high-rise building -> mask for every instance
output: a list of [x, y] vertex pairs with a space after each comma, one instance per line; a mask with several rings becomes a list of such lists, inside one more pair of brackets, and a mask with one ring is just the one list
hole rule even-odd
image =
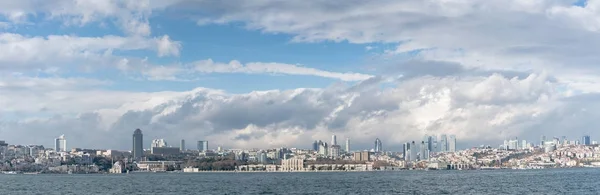
[[451, 135], [449, 136], [448, 145], [448, 151], [451, 152], [455, 152], [456, 150], [456, 139], [455, 135]]
[[527, 150], [527, 141], [526, 140], [522, 140], [521, 147], [521, 149], [525, 150], [526, 148]]
[[337, 145], [337, 139], [335, 134], [333, 134], [332, 137], [331, 145]]
[[312, 150], [317, 151], [318, 151], [319, 144], [317, 140], [316, 139], [312, 145]]
[[423, 141], [422, 140], [419, 154], [419, 159], [422, 160], [427, 160], [428, 158], [428, 151], [427, 153], [428, 149], [427, 150], [428, 145], [427, 142]]
[[350, 139], [348, 138], [346, 138], [345, 149], [348, 154], [350, 151]]
[[180, 149], [182, 152], [185, 151], [185, 141], [183, 138], [180, 142]]
[[447, 152], [448, 150], [448, 143], [447, 136], [446, 134], [442, 134], [440, 138], [440, 151], [443, 152]]
[[340, 151], [341, 147], [338, 145], [333, 145], [329, 147], [329, 156], [334, 159], [337, 159], [340, 155]]
[[581, 144], [584, 145], [591, 145], [591, 139], [589, 135], [586, 135], [582, 137], [582, 139]]
[[158, 147], [167, 147], [167, 142], [163, 139], [154, 139], [151, 144], [151, 148]]
[[439, 150], [437, 139], [437, 136], [430, 136], [430, 140], [432, 147], [430, 150], [430, 152], [438, 152]]
[[374, 151], [377, 152], [383, 152], [382, 145], [382, 143], [380, 139], [378, 138], [376, 138], [375, 142], [375, 146]]
[[55, 139], [55, 151], [58, 152], [66, 152], [67, 150], [66, 139], [64, 135], [62, 135]]
[[403, 157], [405, 161], [410, 161], [410, 143], [408, 142], [406, 143], [404, 143], [403, 146]]
[[329, 148], [327, 143], [323, 142], [318, 142], [320, 143], [318, 151], [318, 155], [319, 154], [323, 156], [328, 156]]
[[202, 152], [206, 152], [208, 149], [208, 141], [198, 141], [197, 146], [199, 151]]
[[541, 138], [540, 142], [540, 146], [544, 146], [546, 141], [546, 136], [542, 135]]
[[133, 145], [132, 152], [134, 159], [138, 159], [142, 157], [144, 153], [143, 148], [143, 135], [140, 129], [136, 129], [134, 132], [133, 137]]
[[567, 145], [567, 141], [566, 136], [562, 136], [562, 140], [561, 145], [566, 146]]
[[410, 152], [410, 161], [417, 161], [418, 154], [418, 150], [419, 150], [416, 145], [415, 141], [412, 141], [410, 144], [409, 150]]
[[367, 151], [363, 151], [361, 152], [354, 152], [354, 156], [353, 154], [354, 159], [353, 160], [357, 162], [368, 161], [370, 160], [370, 153]]

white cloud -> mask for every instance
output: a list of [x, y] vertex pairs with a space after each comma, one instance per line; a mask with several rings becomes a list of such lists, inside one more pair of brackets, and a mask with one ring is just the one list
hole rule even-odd
[[[152, 32], [148, 21], [153, 8], [159, 9], [159, 7], [152, 7], [151, 1], [147, 0], [58, 0], [50, 1], [22, 0], [16, 1], [10, 0], [0, 2], [0, 13], [8, 17], [12, 22], [17, 24], [27, 22], [29, 17], [36, 17], [39, 15], [44, 15], [51, 19], [62, 21], [66, 25], [85, 25], [96, 22], [101, 23], [106, 20], [112, 21], [129, 35], [138, 36], [149, 36]], [[158, 2], [165, 7], [167, 4]]]
[[[38, 102], [37, 106], [16, 104], [9, 109], [15, 112], [39, 109], [44, 106], [57, 113], [73, 113], [78, 111], [82, 114], [29, 121], [25, 120], [16, 123], [5, 121], [0, 133], [7, 133], [20, 143], [31, 141], [25, 136], [18, 136], [43, 124], [51, 130], [43, 133], [49, 137], [64, 133], [76, 140], [85, 140], [77, 135], [79, 127], [88, 125], [103, 134], [120, 135], [114, 137], [127, 137], [134, 128], [142, 128], [147, 137], [174, 140], [185, 138], [209, 138], [213, 144], [229, 147], [274, 147], [278, 146], [303, 147], [315, 139], [326, 139], [333, 131], [340, 136], [352, 138], [357, 147], [367, 148], [375, 137], [383, 138], [387, 146], [395, 147], [406, 141], [421, 138], [423, 133], [436, 134], [456, 134], [461, 142], [476, 143], [497, 141], [509, 136], [537, 138], [534, 132], [555, 131], [559, 127], [538, 129], [540, 125], [566, 122], [561, 120], [552, 121], [556, 114], [572, 113], [571, 108], [578, 105], [562, 101], [563, 94], [552, 89], [557, 85], [542, 75], [533, 74], [523, 79], [508, 78], [500, 76], [457, 78], [420, 77], [400, 82], [395, 88], [361, 87], [354, 86], [319, 89], [301, 89], [282, 91], [275, 90], [242, 94], [230, 94], [217, 90], [199, 88], [191, 91], [146, 93], [76, 90], [59, 92], [51, 90], [25, 102]], [[81, 147], [100, 147], [105, 144], [103, 140], [96, 142], [86, 140], [72, 143]], [[114, 147], [128, 148], [130, 143], [123, 139], [121, 143], [115, 143]], [[24, 94], [14, 94], [2, 99], [13, 99]], [[571, 133], [584, 132], [584, 128]], [[377, 86], [379, 82], [367, 84]], [[519, 93], [528, 91], [535, 93]]]
[[[509, 0], [460, 0], [438, 1], [409, 0], [401, 1], [386, 0], [373, 2], [357, 1], [340, 1], [336, 2], [314, 1], [295, 1], [277, 2], [268, 0], [236, 3], [214, 1], [190, 2], [183, 4], [187, 7], [195, 6], [195, 10], [201, 13], [200, 23], [218, 23], [241, 22], [246, 24], [247, 28], [269, 33], [286, 33], [293, 36], [292, 41], [303, 42], [338, 41], [347, 41], [351, 43], [398, 43], [397, 49], [386, 51], [391, 54], [412, 52], [424, 49], [415, 58], [429, 60], [455, 62], [465, 67], [490, 70], [529, 71], [545, 71], [569, 85], [574, 87], [583, 82], [573, 75], [598, 75], [600, 71], [596, 64], [600, 59], [593, 51], [600, 50], [600, 37], [596, 34], [600, 27], [598, 9], [600, 0], [588, 0], [583, 7], [574, 5], [574, 1], [539, 0], [533, 1]], [[590, 90], [587, 86], [577, 90]]]
[[4, 51], [0, 55], [0, 69], [35, 69], [41, 67], [47, 68], [53, 66], [67, 65], [73, 63], [80, 65], [84, 65], [87, 63], [100, 64], [111, 64], [113, 61], [122, 60], [112, 56], [112, 51], [147, 50], [152, 50], [157, 52], [158, 56], [179, 55], [180, 46], [179, 42], [170, 40], [168, 36], [164, 36], [159, 38], [125, 37], [107, 35], [102, 37], [83, 37], [64, 35], [52, 35], [44, 37], [37, 36], [33, 37], [25, 36], [18, 34], [4, 33], [0, 35], [0, 50]]
[[312, 68], [289, 64], [279, 63], [272, 63], [254, 62], [243, 64], [237, 61], [232, 61], [226, 64], [213, 62], [210, 58], [209, 60], [204, 60], [195, 62], [195, 70], [204, 73], [236, 73], [259, 74], [278, 74], [301, 75], [315, 76], [338, 79], [344, 81], [359, 81], [368, 79], [374, 76], [358, 73], [343, 73], [331, 72]]

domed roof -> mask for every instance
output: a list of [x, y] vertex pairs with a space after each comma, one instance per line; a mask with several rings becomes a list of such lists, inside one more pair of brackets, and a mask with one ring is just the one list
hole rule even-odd
[[135, 130], [134, 133], [137, 134], [141, 134], [142, 133], [140, 129], [139, 128]]

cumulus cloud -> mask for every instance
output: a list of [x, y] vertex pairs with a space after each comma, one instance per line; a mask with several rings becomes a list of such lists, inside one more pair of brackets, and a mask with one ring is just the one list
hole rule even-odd
[[[564, 112], [573, 104], [563, 101], [563, 94], [552, 89], [557, 85], [542, 74], [533, 74], [524, 79], [509, 78], [498, 75], [465, 79], [454, 77], [437, 78], [429, 76], [418, 77], [400, 82], [393, 88], [345, 86], [336, 86], [320, 89], [307, 89], [260, 91], [243, 94], [232, 94], [218, 90], [199, 88], [191, 91], [163, 93], [124, 93], [104, 92], [104, 98], [93, 98], [81, 103], [94, 104], [119, 96], [112, 104], [106, 104], [74, 116], [69, 115], [44, 119], [13, 121], [4, 121], [0, 132], [9, 134], [20, 142], [32, 141], [26, 136], [19, 136], [19, 132], [11, 129], [30, 129], [45, 123], [49, 130], [44, 132], [48, 137], [65, 133], [77, 139], [79, 128], [87, 125], [107, 134], [128, 137], [134, 128], [142, 128], [148, 137], [175, 140], [183, 138], [195, 140], [207, 139], [216, 145], [231, 147], [278, 147], [283, 145], [291, 147], [304, 147], [315, 139], [325, 139], [333, 132], [339, 136], [352, 138], [357, 147], [368, 149], [376, 137], [383, 138], [391, 149], [408, 140], [420, 139], [424, 133], [433, 134], [456, 134], [462, 143], [480, 143], [484, 141], [498, 141], [503, 138], [528, 134], [543, 123], [552, 123], [547, 117], [554, 117], [555, 112]], [[105, 143], [100, 140], [96, 141], [71, 142], [89, 147], [99, 147]], [[115, 143], [115, 147], [128, 148], [130, 144], [124, 138], [122, 143]], [[74, 93], [63, 93], [65, 102], [78, 96]], [[46, 100], [40, 97], [40, 103], [49, 102], [60, 105], [59, 100]], [[382, 82], [363, 82], [375, 87]], [[84, 91], [81, 96], [93, 95]], [[77, 124], [70, 127], [69, 123]]]

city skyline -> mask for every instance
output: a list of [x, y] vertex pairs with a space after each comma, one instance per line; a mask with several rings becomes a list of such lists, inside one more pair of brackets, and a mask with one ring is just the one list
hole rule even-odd
[[[488, 146], [495, 147], [494, 143], [489, 143], [478, 145], [472, 145], [464, 148], [456, 147], [457, 142], [455, 135], [451, 135], [443, 134], [439, 135], [440, 141], [437, 141], [438, 135], [429, 135], [425, 134], [420, 142], [418, 140], [415, 146], [419, 146], [417, 154], [423, 153], [423, 150], [427, 150], [427, 152], [453, 152], [465, 149], [478, 147], [483, 145]], [[148, 147], [141, 146], [142, 150], [146, 149], [150, 150], [154, 147], [168, 147], [177, 148], [181, 151], [187, 150], [185, 143], [185, 139], [179, 139], [179, 145], [171, 145], [164, 139], [153, 139], [150, 143]], [[525, 139], [521, 140], [514, 136], [515, 139], [504, 139], [503, 144], [500, 144], [500, 148], [509, 149], [520, 148], [528, 144], [536, 147], [535, 143], [529, 142]], [[307, 149], [312, 149], [319, 152], [320, 142], [326, 147], [329, 155], [329, 150], [332, 145], [320, 140], [314, 140], [309, 147], [297, 147], [279, 146], [275, 147]], [[128, 149], [135, 158], [140, 155], [136, 155], [135, 149], [139, 140], [143, 140], [142, 130], [138, 128], [133, 131], [133, 146]], [[548, 143], [564, 143], [568, 136], [560, 136], [560, 138], [556, 136], [549, 141], [545, 135], [540, 135], [540, 143], [536, 145], [545, 145]], [[597, 144], [598, 141], [593, 139], [588, 135], [584, 135], [577, 139], [568, 140], [574, 143], [586, 145]], [[384, 152], [382, 145], [382, 141], [377, 137], [372, 148], [360, 148], [352, 151], [361, 151]], [[208, 147], [208, 141], [204, 140], [199, 140], [195, 149], [202, 151], [209, 150], [216, 151], [224, 145], [219, 145], [212, 148]], [[66, 136], [63, 134], [54, 140], [53, 147], [56, 151], [59, 147], [68, 149], [66, 143]], [[387, 152], [397, 152], [406, 153], [407, 143], [411, 143], [411, 141], [399, 145], [399, 147], [394, 147]], [[340, 151], [348, 152], [348, 145], [351, 139], [346, 136], [344, 145], [336, 145]], [[331, 142], [337, 142], [337, 135], [331, 134]], [[45, 146], [42, 144], [37, 144], [18, 144], [23, 145]], [[104, 147], [103, 149], [113, 149], [124, 150], [118, 148]], [[71, 148], [86, 148], [75, 146]], [[232, 149], [244, 149], [242, 148], [229, 148]], [[251, 148], [260, 148], [258, 147], [248, 147]]]

